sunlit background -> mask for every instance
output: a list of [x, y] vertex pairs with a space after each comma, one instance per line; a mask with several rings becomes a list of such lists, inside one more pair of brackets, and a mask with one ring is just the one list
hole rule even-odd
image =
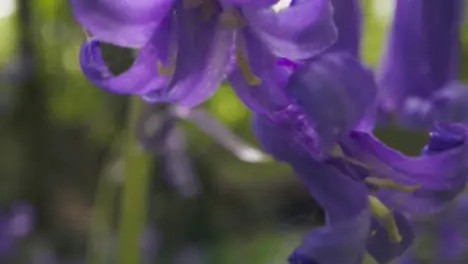
[[[123, 183], [120, 148], [128, 110], [128, 98], [107, 93], [91, 85], [81, 73], [78, 61], [78, 54], [81, 43], [87, 39], [84, 32], [74, 20], [66, 0], [0, 0], [0, 148], [0, 202], [6, 209], [13, 203], [21, 203], [31, 207], [31, 223], [19, 222], [29, 227], [28, 232], [17, 241], [15, 249], [8, 251], [14, 256], [2, 258], [1, 236], [0, 232], [0, 263], [31, 263], [35, 264], [72, 263], [116, 263], [118, 238], [119, 193]], [[322, 224], [322, 212], [286, 166], [271, 162], [263, 164], [251, 164], [241, 161], [194, 126], [182, 121], [181, 126], [186, 133], [189, 153], [200, 183], [200, 191], [194, 196], [183, 196], [166, 181], [160, 168], [161, 154], [156, 150], [149, 154], [154, 167], [152, 171], [146, 231], [141, 239], [143, 253], [148, 263], [168, 263], [265, 264], [284, 263], [288, 255], [311, 227]], [[387, 30], [392, 16], [394, 0], [365, 0], [364, 4], [365, 34], [362, 50], [367, 63], [377, 65], [383, 49]], [[257, 146], [250, 129], [250, 114], [228, 86], [223, 86], [204, 107], [239, 136]], [[388, 144], [410, 154], [417, 154], [428, 136], [391, 128], [377, 133]], [[107, 46], [106, 57], [116, 69], [128, 67], [132, 60], [132, 52]]]

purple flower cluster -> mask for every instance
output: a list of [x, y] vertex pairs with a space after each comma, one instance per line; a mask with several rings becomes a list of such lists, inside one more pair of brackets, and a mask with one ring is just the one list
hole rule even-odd
[[8, 208], [4, 210], [0, 211], [0, 261], [15, 256], [17, 247], [15, 246], [20, 240], [28, 235], [32, 229], [34, 224], [33, 217], [33, 209], [28, 205], [20, 203], [12, 205]]
[[[289, 164], [327, 214], [325, 227], [312, 230], [288, 259], [291, 264], [361, 264], [366, 253], [380, 263], [387, 263], [404, 253], [413, 243], [415, 232], [409, 219], [441, 212], [464, 189], [468, 175], [468, 127], [459, 122], [466, 121], [466, 91], [457, 80], [462, 0], [397, 0], [394, 19], [382, 68], [379, 73], [375, 73], [360, 60], [361, 14], [359, 0], [120, 0], [70, 0], [76, 18], [92, 36], [81, 48], [80, 61], [84, 74], [94, 84], [113, 93], [138, 95], [148, 102], [169, 102], [184, 107], [193, 107], [209, 98], [224, 79], [228, 80], [239, 97], [254, 114], [254, 131], [262, 147], [277, 160]], [[430, 139], [418, 157], [409, 157], [385, 145], [373, 135], [376, 120], [395, 115], [404, 126], [431, 129]], [[104, 62], [99, 47], [102, 42], [140, 49], [132, 68], [120, 75], [114, 77]]]
[[[335, 40], [337, 33], [333, 23], [332, 8], [327, 0], [297, 0], [285, 7], [270, 5], [277, 1], [269, 0], [125, 0], [116, 2], [112, 0], [70, 0], [76, 18], [93, 37], [82, 48], [80, 58], [83, 71], [89, 80], [98, 86], [115, 93], [140, 95], [146, 100], [152, 102], [173, 102], [185, 106], [195, 106], [210, 97], [227, 75], [229, 80], [236, 89], [244, 90], [279, 87], [276, 81], [279, 77], [275, 69], [275, 57], [282, 57], [297, 59], [306, 59], [321, 52]], [[136, 61], [128, 71], [116, 77], [112, 74], [103, 61], [99, 48], [101, 41], [125, 47], [133, 47], [140, 48]]]

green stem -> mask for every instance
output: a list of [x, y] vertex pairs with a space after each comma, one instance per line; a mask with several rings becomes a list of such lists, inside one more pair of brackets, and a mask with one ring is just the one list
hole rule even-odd
[[140, 251], [139, 240], [145, 224], [146, 216], [147, 200], [149, 176], [149, 156], [145, 153], [136, 140], [134, 132], [139, 115], [144, 105], [137, 96], [131, 99], [128, 119], [127, 134], [124, 143], [123, 153], [124, 151], [125, 173], [123, 189], [119, 236], [119, 254], [118, 258], [121, 264], [136, 264], [140, 263]]
[[104, 170], [98, 184], [94, 208], [92, 213], [90, 234], [88, 251], [87, 256], [87, 264], [97, 264], [108, 263], [112, 256], [110, 256], [111, 249], [106, 247], [110, 244], [104, 239], [111, 238], [113, 234], [112, 223], [112, 219], [115, 214], [116, 209], [114, 203], [116, 197], [118, 184], [109, 180], [113, 175], [110, 166]]

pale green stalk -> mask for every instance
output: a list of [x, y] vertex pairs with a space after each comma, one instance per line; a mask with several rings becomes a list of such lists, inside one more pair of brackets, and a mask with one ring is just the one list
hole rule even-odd
[[140, 245], [139, 241], [146, 221], [147, 201], [149, 178], [150, 156], [144, 152], [137, 141], [134, 133], [138, 119], [144, 105], [138, 97], [133, 97], [129, 108], [129, 112], [127, 128], [127, 133], [124, 142], [123, 154], [124, 160], [125, 171], [123, 190], [120, 223], [118, 254], [118, 261], [122, 264], [140, 264]]

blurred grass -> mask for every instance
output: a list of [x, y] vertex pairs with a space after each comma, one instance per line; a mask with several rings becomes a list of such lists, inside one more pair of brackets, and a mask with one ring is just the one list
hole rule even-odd
[[16, 49], [16, 45], [17, 34], [14, 17], [8, 17], [6, 18], [0, 18], [0, 29], [2, 30], [2, 34], [0, 34], [0, 69], [3, 69], [6, 65], [12, 58], [15, 53]]

